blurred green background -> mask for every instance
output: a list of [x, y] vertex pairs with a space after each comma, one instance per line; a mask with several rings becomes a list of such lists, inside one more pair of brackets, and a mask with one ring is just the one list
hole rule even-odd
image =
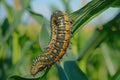
[[[50, 0], [52, 1], [44, 0], [0, 0], [0, 80], [34, 80], [32, 79], [39, 80], [89, 80], [120, 80], [120, 11], [119, 6], [120, 8], [119, 0], [107, 0], [109, 1], [101, 0], [93, 0], [91, 3], [91, 0]], [[66, 11], [70, 19], [74, 22], [71, 24], [72, 28], [71, 33], [72, 31], [73, 36], [69, 47], [67, 51], [65, 56], [62, 58], [60, 63], [57, 63], [52, 66], [49, 70], [45, 70], [41, 72], [35, 77], [31, 76], [30, 73], [30, 67], [32, 63], [32, 59], [36, 56], [40, 55], [44, 49], [48, 44], [50, 40], [50, 16], [54, 10], [59, 10]]]

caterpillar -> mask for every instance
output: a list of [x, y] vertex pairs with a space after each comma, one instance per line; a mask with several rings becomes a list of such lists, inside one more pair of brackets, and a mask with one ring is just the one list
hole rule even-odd
[[56, 62], [60, 60], [65, 53], [70, 41], [71, 33], [70, 29], [71, 31], [70, 21], [66, 13], [65, 12], [56, 10], [56, 12], [55, 10], [51, 16], [50, 25], [52, 30], [51, 31], [51, 39], [48, 45], [43, 53], [43, 54], [40, 55], [34, 58], [33, 61], [30, 72], [33, 76], [37, 74], [37, 73], [41, 71], [45, 68], [50, 66]]

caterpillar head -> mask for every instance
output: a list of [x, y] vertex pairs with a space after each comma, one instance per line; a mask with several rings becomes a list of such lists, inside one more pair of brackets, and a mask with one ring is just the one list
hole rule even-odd
[[43, 70], [46, 66], [44, 65], [35, 65], [37, 66], [32, 66], [31, 69], [30, 73], [31, 71], [31, 75], [33, 75], [33, 76], [37, 74], [39, 72]]
[[35, 59], [33, 59], [33, 61], [30, 72], [32, 76], [33, 75], [34, 76], [35, 75], [39, 72], [41, 71], [46, 67], [48, 67], [44, 64], [42, 63], [44, 62], [39, 61], [38, 58], [35, 57]]

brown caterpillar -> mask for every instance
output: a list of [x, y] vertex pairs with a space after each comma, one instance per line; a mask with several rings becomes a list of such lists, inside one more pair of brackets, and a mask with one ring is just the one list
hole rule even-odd
[[42, 54], [34, 58], [33, 61], [31, 68], [31, 75], [36, 75], [40, 70], [41, 72], [44, 68], [48, 67], [56, 62], [60, 60], [65, 53], [70, 41], [71, 34], [70, 30], [71, 26], [70, 27], [70, 22], [66, 13], [61, 11], [55, 11], [51, 16], [51, 30], [52, 28], [51, 35], [51, 39], [49, 43], [49, 44], [44, 52], [43, 53], [45, 54]]

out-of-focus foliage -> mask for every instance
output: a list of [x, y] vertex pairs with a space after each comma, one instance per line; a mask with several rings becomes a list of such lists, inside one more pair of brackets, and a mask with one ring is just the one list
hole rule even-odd
[[[71, 40], [72, 43], [66, 53], [67, 57], [66, 55], [62, 58], [60, 63], [57, 63], [51, 67], [41, 72], [34, 77], [30, 74], [30, 68], [32, 61], [32, 59], [36, 56], [41, 54], [44, 49], [47, 45], [50, 39], [50, 24], [49, 22], [43, 15], [33, 12], [30, 6], [31, 0], [13, 0], [14, 6], [14, 7], [11, 6], [7, 4], [6, 0], [0, 0], [0, 5], [3, 5], [7, 15], [3, 22], [0, 22], [0, 80], [7, 80], [5, 79], [12, 80], [59, 80], [89, 80], [87, 79], [94, 80], [119, 80], [120, 78], [120, 63], [119, 65], [120, 51], [120, 12], [110, 21], [100, 26], [96, 27], [91, 26], [87, 26], [84, 30], [79, 30], [83, 27], [90, 21], [110, 7], [116, 7], [116, 8], [120, 6], [120, 0], [93, 0], [83, 7], [78, 10], [74, 12], [71, 11], [70, 5], [70, 1], [65, 0], [61, 0], [62, 3], [65, 8], [65, 11], [70, 15], [68, 15], [71, 20], [73, 20], [72, 24], [71, 22], [72, 27], [71, 34], [72, 32], [73, 36]], [[24, 16], [25, 12], [27, 12], [29, 16], [29, 20], [26, 22], [22, 22], [22, 17]], [[51, 11], [53, 11], [59, 7], [53, 5], [52, 7], [51, 5]], [[0, 17], [2, 13], [0, 10]]]

